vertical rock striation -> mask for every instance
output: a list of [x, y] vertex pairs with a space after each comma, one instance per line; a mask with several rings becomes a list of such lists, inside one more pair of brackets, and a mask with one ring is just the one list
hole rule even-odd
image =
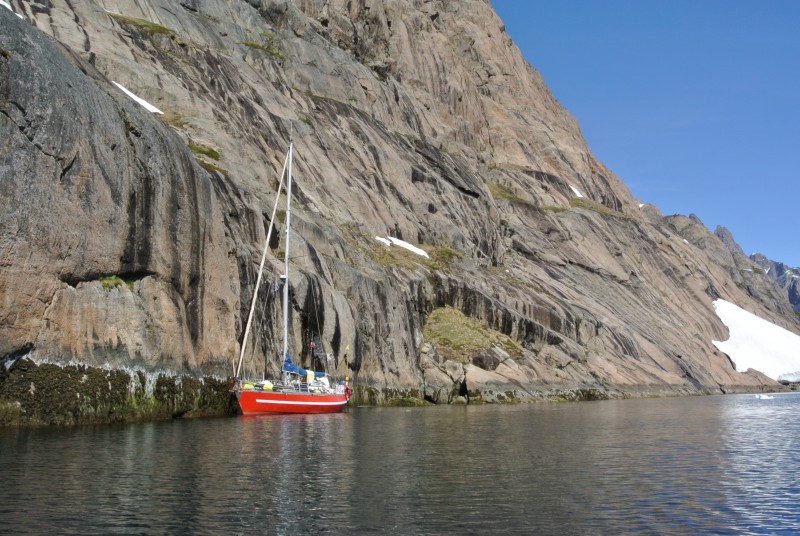
[[213, 178], [197, 164], [185, 144], [171, 129], [107, 83], [93, 67], [21, 21], [4, 19], [3, 44], [8, 84], [2, 96], [2, 211], [0, 294], [2, 298], [0, 356], [31, 347], [32, 356], [119, 366], [127, 364], [211, 372], [235, 349], [236, 286], [232, 284], [227, 240]]

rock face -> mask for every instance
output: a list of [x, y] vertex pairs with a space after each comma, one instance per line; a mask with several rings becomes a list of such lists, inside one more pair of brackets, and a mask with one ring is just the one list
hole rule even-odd
[[800, 268], [792, 268], [780, 262], [773, 261], [761, 254], [753, 254], [749, 258], [758, 265], [770, 279], [774, 281], [785, 293], [790, 303], [796, 312], [800, 312]]
[[[116, 368], [128, 366], [226, 377], [237, 358], [278, 178], [290, 137], [296, 146], [293, 236], [291, 349], [309, 364], [305, 349], [315, 339], [333, 355], [336, 374], [353, 376], [361, 395], [377, 402], [394, 397], [423, 397], [435, 402], [527, 400], [552, 397], [595, 398], [653, 393], [687, 393], [756, 388], [771, 381], [756, 373], [740, 374], [710, 342], [728, 337], [710, 302], [720, 296], [796, 333], [800, 322], [771, 279], [693, 217], [664, 217], [653, 207], [641, 207], [624, 185], [591, 154], [574, 119], [555, 100], [536, 71], [525, 62], [486, 1], [328, 0], [162, 0], [10, 1], [22, 19], [0, 8], [0, 356]], [[446, 305], [515, 341], [519, 352], [490, 347], [447, 360], [422, 334], [427, 315]], [[278, 370], [280, 296], [272, 290], [283, 269], [273, 248], [245, 361], [246, 374]], [[374, 240], [376, 236], [394, 236], [427, 250], [430, 260]], [[152, 115], [110, 82], [114, 80], [165, 113]]]
[[[234, 315], [237, 298], [229, 274], [236, 275], [235, 262], [228, 261], [223, 215], [212, 176], [199, 167], [180, 138], [127, 97], [98, 89], [96, 70], [76, 57], [70, 62], [67, 51], [26, 24], [3, 13], [3, 37], [5, 81], [2, 98], [2, 254], [0, 284], [3, 300], [0, 354], [10, 354], [29, 347], [34, 356], [74, 359], [94, 365], [103, 364], [217, 370], [221, 358], [235, 349]], [[126, 283], [104, 288], [103, 278], [112, 273]]]

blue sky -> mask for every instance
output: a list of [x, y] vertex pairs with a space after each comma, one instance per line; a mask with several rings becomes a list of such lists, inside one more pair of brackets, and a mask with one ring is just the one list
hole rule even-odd
[[561, 0], [552, 2], [519, 0], [490, 0], [508, 32], [528, 62], [541, 73], [555, 97], [575, 116], [593, 153], [623, 181], [640, 200], [657, 206], [665, 215], [694, 213], [713, 231], [718, 224], [728, 228], [747, 254], [758, 252], [795, 267], [800, 267], [800, 84], [800, 0], [720, 0], [620, 1]]

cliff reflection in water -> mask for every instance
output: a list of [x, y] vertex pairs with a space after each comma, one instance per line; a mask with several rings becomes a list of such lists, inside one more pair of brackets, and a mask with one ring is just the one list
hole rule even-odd
[[250, 532], [267, 534], [392, 532], [397, 533], [612, 533], [631, 532], [671, 534], [800, 532], [797, 449], [799, 394], [782, 394], [769, 401], [743, 396], [593, 402], [547, 405], [358, 409], [343, 414], [312, 416], [275, 416], [166, 422], [124, 426], [0, 431], [0, 533]]

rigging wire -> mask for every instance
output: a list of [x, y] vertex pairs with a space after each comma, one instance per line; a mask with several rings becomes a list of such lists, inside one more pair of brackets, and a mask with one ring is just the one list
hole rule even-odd
[[274, 227], [274, 223], [284, 179], [288, 163], [287, 157], [281, 174], [279, 184], [277, 191], [276, 200], [270, 220], [270, 222], [266, 236], [264, 248], [262, 254], [259, 270], [254, 290], [249, 313], [242, 342], [242, 345], [235, 377], [239, 378], [253, 316], [257, 299], [259, 287], [262, 279], [264, 265], [269, 247], [270, 238]]

